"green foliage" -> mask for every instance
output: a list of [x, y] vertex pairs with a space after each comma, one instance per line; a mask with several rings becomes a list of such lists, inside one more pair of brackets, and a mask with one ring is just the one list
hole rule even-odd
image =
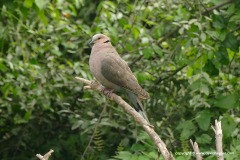
[[158, 156], [158, 154], [156, 150], [152, 150], [154, 149], [154, 143], [152, 142], [147, 134], [143, 132], [142, 132], [138, 135], [137, 139], [137, 143], [133, 144], [130, 148], [128, 147], [124, 149], [126, 149], [129, 151], [123, 151], [123, 149], [119, 150], [118, 151], [116, 156], [114, 156], [112, 160], [114, 159], [119, 160], [127, 160], [125, 159], [132, 160], [153, 160], [157, 158]]
[[179, 126], [175, 129], [180, 130], [182, 130], [181, 135], [180, 134], [181, 139], [185, 140], [190, 138], [190, 136], [191, 136], [195, 133], [196, 129], [196, 128], [193, 122], [189, 120], [184, 122], [183, 122], [179, 124]]
[[[238, 159], [240, 151], [239, 143], [240, 77], [240, 36], [239, 32], [240, 16], [240, 1], [234, 0], [224, 5], [218, 5], [224, 2], [219, 0], [188, 1], [184, 0], [168, 1], [164, 0], [146, 1], [114, 0], [116, 1], [70, 0], [32, 0], [16, 1], [2, 0], [0, 4], [0, 137], [0, 159], [35, 159], [36, 153], [46, 153], [51, 147], [55, 151], [51, 159], [140, 159], [156, 159], [157, 153], [155, 146], [149, 138], [117, 104], [109, 101], [103, 96], [91, 91], [85, 91], [80, 83], [75, 80], [75, 76], [91, 79], [88, 64], [88, 60], [91, 48], [87, 45], [92, 35], [101, 32], [110, 36], [113, 44], [119, 53], [128, 63], [141, 84], [150, 94], [151, 98], [144, 102], [148, 116], [157, 131], [177, 159], [192, 159], [191, 155], [177, 155], [176, 152], [192, 152], [189, 139], [197, 140], [202, 152], [208, 152], [215, 151], [214, 134], [210, 127], [216, 118], [222, 120], [224, 152], [234, 153], [225, 156], [229, 159]], [[215, 155], [204, 155], [205, 159], [212, 159]], [[212, 10], [212, 6], [221, 6]]]
[[209, 129], [210, 125], [211, 115], [210, 111], [206, 109], [206, 110], [201, 111], [197, 113], [197, 117], [196, 120], [199, 126], [202, 130], [207, 131]]

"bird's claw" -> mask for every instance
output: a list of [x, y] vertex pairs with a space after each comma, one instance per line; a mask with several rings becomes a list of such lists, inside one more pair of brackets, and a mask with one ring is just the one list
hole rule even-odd
[[111, 94], [112, 94], [114, 90], [112, 89], [104, 88], [102, 91], [102, 93], [106, 95], [107, 97], [111, 98]]
[[93, 88], [97, 88], [98, 85], [99, 87], [100, 83], [94, 78], [91, 82], [90, 87]]

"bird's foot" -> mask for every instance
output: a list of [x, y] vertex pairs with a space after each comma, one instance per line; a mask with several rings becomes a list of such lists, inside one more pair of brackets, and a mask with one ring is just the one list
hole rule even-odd
[[114, 90], [113, 89], [105, 88], [102, 90], [102, 93], [106, 95], [107, 97], [111, 98], [111, 94], [112, 94]]
[[91, 82], [90, 86], [91, 88], [95, 88], [95, 89], [99, 87], [99, 86], [103, 86], [94, 78]]

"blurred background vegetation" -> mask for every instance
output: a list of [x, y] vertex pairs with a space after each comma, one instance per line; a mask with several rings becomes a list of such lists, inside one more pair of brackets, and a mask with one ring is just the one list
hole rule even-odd
[[[239, 113], [240, 107], [240, 8], [240, 0], [197, 0], [193, 1], [183, 0], [117, 0], [113, 1], [99, 0], [0, 0], [0, 142], [0, 160], [17, 160], [36, 159], [35, 153], [45, 153], [51, 149], [55, 151], [50, 159], [87, 160], [104, 160], [108, 159], [137, 160], [154, 160], [157, 156], [157, 151], [153, 143], [137, 124], [116, 104], [108, 100], [103, 96], [93, 91], [83, 91], [83, 85], [74, 79], [75, 76], [92, 79], [88, 65], [88, 61], [91, 48], [87, 45], [92, 35], [99, 33], [104, 33], [111, 37], [113, 45], [117, 48], [118, 52], [128, 63], [141, 84], [151, 95], [151, 99], [144, 102], [148, 116], [160, 136], [177, 159], [194, 159], [192, 155], [179, 155], [175, 153], [192, 151], [189, 139], [197, 140], [202, 152], [215, 152], [215, 142], [214, 133], [210, 127], [216, 119], [221, 119], [223, 131], [223, 150], [232, 154], [224, 155], [228, 159], [236, 159], [240, 157]], [[216, 159], [214, 155], [205, 155], [204, 159]]]

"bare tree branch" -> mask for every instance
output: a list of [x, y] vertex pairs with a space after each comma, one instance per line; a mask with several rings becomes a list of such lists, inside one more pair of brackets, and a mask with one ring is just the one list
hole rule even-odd
[[170, 74], [166, 77], [162, 78], [161, 76], [156, 83], [157, 84], [158, 84], [164, 80], [165, 80], [173, 76], [179, 72], [180, 71], [187, 66], [186, 64], [182, 66], [175, 70]]
[[202, 160], [202, 158], [199, 147], [198, 146], [197, 142], [193, 142], [190, 138], [190, 142], [193, 148], [194, 152], [196, 156], [196, 160]]
[[129, 67], [133, 66], [135, 63], [142, 59], [144, 55], [140, 55], [140, 56], [133, 60], [129, 65]]
[[223, 154], [222, 143], [222, 135], [223, 137], [221, 126], [221, 121], [219, 121], [215, 120], [215, 126], [211, 126], [211, 127], [214, 131], [215, 132], [216, 144], [217, 156], [218, 160], [224, 160]]
[[36, 154], [37, 157], [41, 160], [48, 160], [51, 155], [54, 151], [55, 150], [50, 149], [49, 153], [48, 151], [43, 157], [41, 154]]
[[222, 7], [232, 2], [232, 0], [227, 0], [229, 1], [226, 1], [217, 5], [214, 6], [210, 8], [206, 9], [206, 11], [202, 12], [202, 15], [204, 15], [214, 10], [215, 9], [221, 8]]
[[[165, 144], [158, 135], [153, 128], [153, 126], [148, 123], [138, 112], [127, 103], [119, 96], [114, 93], [109, 94], [106, 94], [110, 100], [112, 100], [119, 104], [128, 114], [132, 116], [137, 123], [140, 124], [152, 139], [165, 160], [172, 160], [174, 159], [172, 155], [167, 149]], [[90, 89], [97, 90], [98, 92], [105, 93], [102, 91], [106, 88], [96, 81], [91, 81], [78, 77], [74, 77], [78, 80], [82, 82], [88, 86], [84, 86], [84, 89]]]

